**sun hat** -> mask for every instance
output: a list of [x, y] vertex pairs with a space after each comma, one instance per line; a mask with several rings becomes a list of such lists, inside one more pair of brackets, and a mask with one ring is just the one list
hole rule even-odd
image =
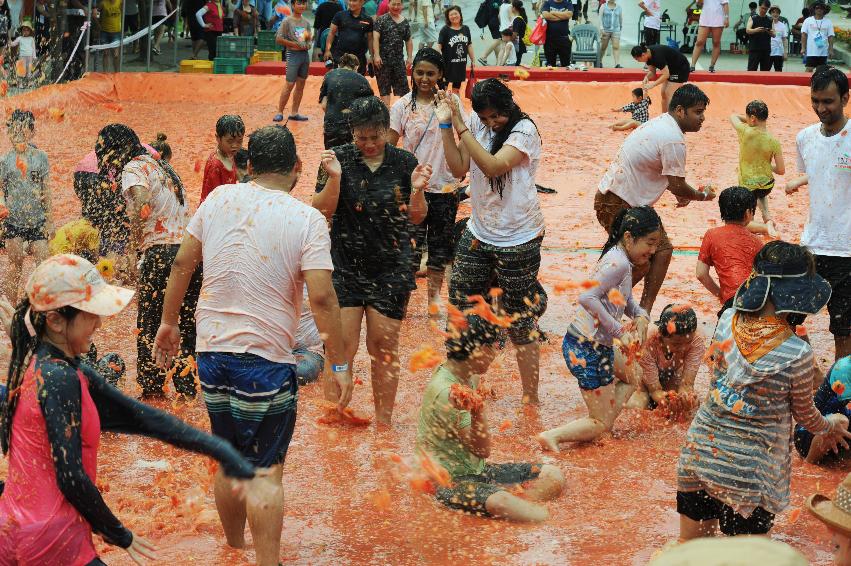
[[31, 32], [32, 31], [34, 30], [32, 22], [33, 21], [29, 18], [25, 18], [21, 20], [20, 29], [27, 28], [29, 28]]
[[25, 289], [30, 302], [30, 310], [34, 312], [43, 312], [70, 306], [88, 313], [103, 316], [108, 316], [116, 314], [125, 308], [131, 300], [135, 291], [107, 284], [95, 266], [84, 258], [69, 254], [60, 254], [49, 258], [37, 266], [28, 280]]
[[833, 500], [821, 494], [813, 494], [806, 500], [807, 510], [828, 526], [846, 536], [851, 537], [851, 473], [836, 487], [835, 496]]
[[696, 539], [670, 547], [651, 560], [647, 566], [747, 566], [760, 565], [783, 566], [806, 566], [810, 563], [801, 553], [785, 543], [765, 537], [757, 536], [738, 536], [736, 537], [713, 537]]
[[[748, 279], [737, 290], [733, 305], [737, 311], [754, 312], [761, 310], [770, 297], [777, 313], [797, 313], [807, 315], [816, 314], [828, 303], [832, 292], [829, 283], [818, 274], [810, 272], [810, 262], [805, 256], [796, 261], [788, 261], [780, 263], [769, 258], [758, 255], [754, 263], [753, 271]], [[771, 242], [763, 249], [768, 252], [768, 247], [795, 246], [785, 242]]]
[[826, 3], [822, 0], [817, 0], [810, 5], [810, 9], [814, 11], [817, 8], [822, 8], [825, 12], [826, 13], [830, 12], [831, 8], [829, 4]]

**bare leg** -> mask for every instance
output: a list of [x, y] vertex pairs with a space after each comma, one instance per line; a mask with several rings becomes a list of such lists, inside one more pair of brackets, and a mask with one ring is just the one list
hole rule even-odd
[[[361, 328], [361, 323], [364, 313], [364, 307], [341, 307], [341, 323], [343, 335], [345, 359], [351, 369], [353, 366], [353, 361], [359, 347]], [[328, 368], [328, 364], [326, 362], [323, 382], [324, 386], [323, 389], [326, 400], [335, 401], [339, 400], [340, 394], [335, 383], [331, 378]]]
[[8, 261], [8, 265], [4, 289], [7, 299], [15, 306], [18, 301], [18, 290], [23, 267], [24, 255], [24, 242], [18, 237], [13, 239], [7, 239], [5, 245], [7, 251]]
[[496, 53], [499, 46], [502, 42], [501, 38], [497, 38], [488, 46], [484, 53], [478, 58], [482, 60], [487, 60], [488, 56], [492, 53]]
[[282, 114], [286, 106], [290, 96], [294, 88], [296, 83], [286, 82], [285, 86], [281, 93], [278, 104], [278, 112]]
[[547, 501], [553, 499], [562, 493], [565, 481], [564, 476], [560, 468], [550, 464], [543, 464], [539, 476], [525, 489], [524, 494], [526, 498], [535, 501]]
[[678, 83], [665, 82], [662, 86], [662, 105], [663, 111], [667, 111], [671, 99], [674, 92], [682, 85]]
[[611, 126], [612, 130], [617, 131], [626, 131], [631, 130], [637, 128], [640, 124], [636, 121], [631, 119], [627, 119], [616, 123]]
[[605, 57], [608, 48], [610, 36], [609, 34], [602, 34], [600, 40], [600, 60], [601, 65]]
[[718, 520], [700, 521], [695, 521], [681, 514], [680, 517], [680, 543], [697, 538], [708, 537], [715, 536], [718, 525]]
[[[709, 33], [709, 28], [701, 26], [699, 28], [692, 56], [691, 67], [694, 69], [704, 49]], [[663, 110], [668, 107], [667, 106], [663, 106]]]
[[283, 525], [284, 503], [284, 493], [282, 483], [283, 463], [264, 469], [258, 469], [258, 476], [251, 480], [246, 501], [247, 517], [255, 548], [257, 566], [277, 566], [279, 562], [280, 545]]
[[298, 114], [303, 96], [306, 79], [299, 78], [297, 81], [294, 94], [293, 95], [293, 102], [292, 106], [293, 110], [292, 114]]
[[[428, 294], [428, 300], [429, 306], [440, 303], [440, 293], [445, 275], [445, 268], [439, 270], [428, 268], [427, 272]], [[430, 317], [436, 316], [437, 313], [432, 314], [431, 310], [429, 310]]]
[[366, 323], [367, 327], [366, 342], [371, 361], [371, 376], [377, 423], [390, 424], [394, 406], [400, 371], [399, 356], [398, 350], [401, 321], [384, 316], [370, 306], [366, 308]]
[[521, 522], [541, 522], [546, 520], [549, 516], [548, 509], [543, 505], [531, 502], [516, 496], [506, 491], [500, 491], [493, 494], [487, 498], [485, 506], [488, 512], [495, 517]]
[[765, 222], [768, 232], [771, 237], [776, 237], [777, 233], [776, 229], [770, 215], [768, 208], [768, 200], [766, 196], [762, 198], [758, 199], [758, 203], [761, 213], [764, 222]]
[[721, 39], [723, 28], [711, 28], [713, 44], [711, 58], [711, 67], [714, 68], [720, 55], [721, 47]]
[[666, 276], [672, 256], [672, 250], [662, 250], [655, 253], [652, 257], [650, 263], [650, 267], [644, 280], [644, 286], [640, 303], [641, 307], [650, 313]]
[[613, 36], [612, 40], [612, 44], [613, 48], [612, 50], [614, 62], [616, 66], [620, 64], [620, 36]]
[[244, 532], [247, 518], [246, 503], [233, 496], [232, 484], [230, 479], [225, 476], [220, 467], [215, 474], [214, 483], [214, 496], [217, 510], [226, 538], [228, 545], [234, 548], [244, 548], [245, 544]]
[[538, 393], [540, 352], [540, 343], [536, 340], [527, 344], [519, 345], [515, 344], [516, 356], [519, 371], [521, 378], [523, 392], [522, 402], [534, 405], [539, 403]]

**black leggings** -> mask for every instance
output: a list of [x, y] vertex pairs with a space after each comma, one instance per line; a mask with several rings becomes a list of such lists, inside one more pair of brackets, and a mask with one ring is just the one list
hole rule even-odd
[[215, 31], [205, 30], [204, 35], [205, 40], [207, 45], [208, 53], [208, 60], [215, 60], [217, 53], [217, 41], [218, 37], [224, 33], [220, 31]]
[[774, 70], [778, 72], [782, 72], [784, 64], [784, 58], [781, 54], [780, 56], [771, 56], [771, 64]]

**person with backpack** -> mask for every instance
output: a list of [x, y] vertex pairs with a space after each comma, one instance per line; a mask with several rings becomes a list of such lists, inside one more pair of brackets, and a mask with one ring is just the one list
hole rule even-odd
[[499, 18], [500, 12], [501, 0], [483, 0], [477, 12], [475, 19], [476, 24], [482, 29], [482, 38], [484, 35], [484, 28], [488, 29], [491, 35], [493, 41], [488, 46], [482, 56], [478, 58], [478, 62], [482, 65], [487, 65], [487, 58], [492, 52], [496, 56], [497, 50], [502, 42], [501, 37], [501, 28]]
[[527, 26], [528, 18], [526, 11], [521, 0], [512, 0], [511, 9], [512, 22], [511, 28], [514, 33], [514, 46], [516, 57], [515, 66], [519, 66], [523, 55], [527, 50], [527, 42], [530, 31]]

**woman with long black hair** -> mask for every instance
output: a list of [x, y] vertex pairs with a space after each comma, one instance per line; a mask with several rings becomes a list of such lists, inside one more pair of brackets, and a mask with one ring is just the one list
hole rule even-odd
[[108, 544], [120, 546], [139, 564], [143, 558], [155, 558], [152, 544], [128, 530], [106, 505], [96, 485], [99, 436], [102, 430], [153, 437], [178, 447], [208, 455], [219, 461], [230, 478], [253, 479], [255, 470], [228, 442], [195, 429], [171, 415], [123, 395], [80, 357], [90, 351], [93, 335], [101, 325], [102, 317], [120, 313], [132, 299], [133, 291], [106, 284], [94, 265], [80, 257], [66, 254], [51, 257], [35, 269], [26, 286], [27, 297], [19, 304], [11, 321], [12, 356], [7, 381], [7, 396], [0, 404], [0, 443], [9, 463], [7, 482], [0, 498], [0, 564], [52, 564], [97, 566], [105, 564], [98, 558], [91, 535], [99, 533]]
[[537, 279], [541, 258], [541, 248], [545, 227], [535, 185], [535, 176], [541, 155], [541, 137], [532, 119], [518, 107], [509, 88], [496, 78], [476, 83], [472, 93], [472, 114], [465, 120], [458, 99], [439, 92], [436, 114], [442, 132], [445, 158], [453, 175], [460, 178], [470, 172], [471, 217], [458, 243], [449, 285], [449, 299], [454, 306], [463, 309], [471, 307], [470, 296], [487, 295], [493, 278], [502, 292], [500, 299], [504, 310], [514, 318], [507, 332], [515, 346], [523, 388], [523, 402], [534, 404], [538, 403], [539, 347], [534, 305], [542, 300]]

